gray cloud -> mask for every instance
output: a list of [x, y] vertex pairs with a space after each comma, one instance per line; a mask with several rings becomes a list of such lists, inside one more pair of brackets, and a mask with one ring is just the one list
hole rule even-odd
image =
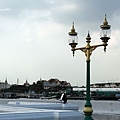
[[[116, 54], [116, 50], [119, 54], [120, 50], [118, 46], [119, 46], [119, 42], [120, 34], [119, 36], [120, 28], [119, 23], [120, 15], [119, 13], [120, 9], [119, 4], [119, 0], [114, 1], [110, 0], [106, 2], [102, 0], [98, 1], [94, 0], [87, 0], [89, 1], [81, 0], [66, 0], [68, 1], [60, 0], [25, 0], [1, 0], [0, 3], [0, 54], [1, 57], [0, 62], [0, 79], [3, 80], [6, 78], [6, 73], [10, 83], [15, 83], [17, 78], [19, 78], [22, 84], [27, 78], [30, 83], [37, 80], [41, 75], [43, 79], [48, 79], [52, 77], [55, 77], [59, 79], [69, 81], [74, 85], [76, 84], [81, 85], [85, 84], [85, 58], [84, 53], [76, 52], [75, 56], [73, 59], [67, 39], [68, 35], [67, 35], [71, 28], [72, 23], [74, 20], [76, 30], [79, 34], [78, 33], [79, 41], [79, 46], [85, 45], [85, 38], [89, 29], [92, 39], [92, 43], [101, 43], [99, 36], [100, 25], [101, 25], [104, 19], [104, 15], [107, 14], [107, 18], [109, 22], [112, 26], [112, 35], [109, 44], [107, 53], [103, 55], [103, 49], [97, 49], [91, 57], [91, 69], [92, 77], [91, 82], [97, 82], [106, 81], [112, 78], [120, 78], [118, 73], [119, 67], [119, 60], [118, 62], [112, 57], [120, 59]], [[117, 74], [111, 74], [111, 70]], [[9, 8], [8, 12], [5, 8]], [[117, 62], [114, 67], [114, 62]]]

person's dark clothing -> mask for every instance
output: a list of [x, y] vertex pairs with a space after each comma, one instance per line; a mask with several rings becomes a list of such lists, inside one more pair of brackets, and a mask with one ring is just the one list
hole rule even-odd
[[65, 92], [62, 99], [64, 102], [64, 104], [67, 103], [67, 98]]

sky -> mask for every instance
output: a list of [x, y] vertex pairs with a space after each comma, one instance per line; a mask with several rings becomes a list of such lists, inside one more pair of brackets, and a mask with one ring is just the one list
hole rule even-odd
[[63, 0], [0, 0], [0, 81], [3, 82], [7, 77], [8, 83], [12, 84], [16, 84], [19, 78], [19, 84], [23, 84], [26, 80], [31, 84], [39, 80], [40, 79], [47, 80], [52, 78], [56, 78], [62, 81], [66, 81], [71, 83], [71, 85], [76, 85], [81, 86], [86, 84], [86, 58], [84, 54], [80, 51], [76, 51], [74, 58], [72, 55], [71, 49], [68, 42], [68, 33], [71, 29], [73, 21], [74, 21], [75, 28], [78, 33], [78, 47], [84, 47], [86, 44], [86, 37], [89, 30], [91, 38], [91, 45], [97, 44], [101, 44], [102, 42], [100, 39], [100, 26], [103, 22], [106, 13], [108, 22], [111, 26], [111, 39], [109, 40], [106, 53], [105, 54], [102, 47], [98, 48], [92, 53], [91, 58], [91, 83], [110, 82], [120, 82], [120, 33], [120, 1], [118, 0], [115, 1], [111, 0], [107, 1], [101, 0]]

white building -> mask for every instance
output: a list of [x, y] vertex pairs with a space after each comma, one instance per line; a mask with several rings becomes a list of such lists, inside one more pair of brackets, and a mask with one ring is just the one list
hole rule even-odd
[[7, 77], [5, 81], [6, 82], [0, 82], [0, 90], [3, 89], [5, 89], [10, 88], [10, 84], [8, 84], [7, 79]]

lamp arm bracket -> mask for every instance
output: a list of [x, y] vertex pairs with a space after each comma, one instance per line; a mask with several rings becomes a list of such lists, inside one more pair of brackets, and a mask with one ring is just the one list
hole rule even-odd
[[93, 51], [98, 47], [104, 46], [104, 51], [106, 51], [106, 46], [109, 44], [106, 43], [102, 43], [104, 44], [100, 44], [91, 46], [90, 45], [87, 49], [85, 45], [85, 47], [76, 48], [72, 49], [73, 53], [73, 57], [74, 56], [74, 52], [77, 50], [80, 50], [85, 53], [86, 58], [87, 56], [87, 61], [91, 60], [90, 59], [90, 57]]
[[[89, 50], [90, 48], [92, 51], [96, 49], [98, 47], [104, 46], [104, 47], [108, 45], [107, 43], [102, 43], [104, 44], [94, 45], [90, 46]], [[76, 48], [72, 49], [73, 51], [80, 50], [83, 52], [86, 51], [87, 48], [85, 47], [79, 47], [81, 48]]]
[[104, 46], [104, 50], [106, 53], [106, 46], [109, 44], [106, 43], [102, 43], [104, 44], [94, 45], [90, 47], [94, 49], [94, 50], [98, 47]]
[[104, 44], [94, 45], [90, 47], [96, 49], [98, 47], [104, 46], [104, 47], [108, 45], [107, 43], [102, 43]]

